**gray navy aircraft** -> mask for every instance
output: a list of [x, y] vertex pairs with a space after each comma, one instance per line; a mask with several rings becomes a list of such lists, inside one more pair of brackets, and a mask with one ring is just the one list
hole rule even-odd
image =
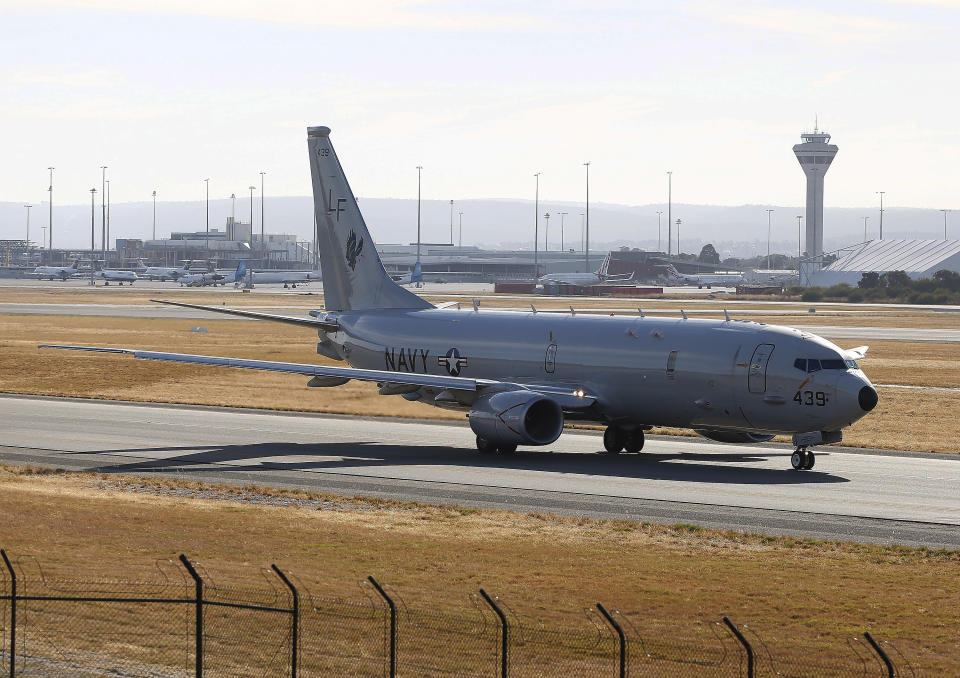
[[547, 446], [559, 438], [566, 420], [604, 423], [603, 445], [609, 453], [642, 451], [645, 432], [655, 425], [693, 429], [705, 437], [723, 442], [754, 443], [767, 441], [777, 434], [791, 435], [796, 449], [790, 460], [794, 470], [813, 468], [812, 446], [840, 442], [843, 429], [866, 415], [879, 402], [876, 390], [857, 364], [867, 347], [845, 350], [818, 336], [792, 328], [745, 321], [625, 316], [494, 311], [437, 307], [394, 282], [385, 271], [333, 147], [328, 127], [309, 127], [308, 142], [326, 308], [305, 318], [166, 301], [160, 303], [310, 327], [318, 331], [317, 353], [350, 366], [325, 366], [114, 348], [50, 345], [42, 347], [130, 354], [136, 358], [303, 374], [309, 387], [335, 387], [354, 379], [378, 383], [380, 393], [465, 412], [481, 453], [511, 453], [520, 445]]

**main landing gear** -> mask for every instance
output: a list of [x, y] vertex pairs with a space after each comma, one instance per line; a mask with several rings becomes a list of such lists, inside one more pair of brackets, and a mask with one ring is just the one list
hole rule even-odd
[[630, 430], [611, 425], [607, 427], [603, 437], [605, 450], [611, 454], [617, 454], [623, 451], [630, 453], [639, 453], [643, 448], [645, 439], [643, 430], [638, 428]]
[[477, 450], [482, 454], [511, 454], [515, 452], [517, 448], [517, 444], [498, 444], [477, 435], [476, 440]]
[[794, 470], [809, 470], [813, 468], [815, 463], [815, 456], [813, 452], [808, 450], [807, 446], [799, 446], [791, 456], [791, 465]]

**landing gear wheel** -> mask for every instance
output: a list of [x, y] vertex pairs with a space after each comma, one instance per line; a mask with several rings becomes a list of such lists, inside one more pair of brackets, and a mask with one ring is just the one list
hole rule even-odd
[[804, 465], [802, 470], [810, 470], [814, 467], [815, 463], [815, 454], [811, 451], [806, 451], [806, 457]]
[[608, 426], [604, 434], [603, 440], [606, 451], [611, 454], [618, 454], [624, 449], [624, 437], [622, 434], [621, 430], [613, 426]]
[[791, 465], [794, 470], [806, 470], [807, 465], [808, 456], [813, 456], [807, 450], [806, 448], [797, 448], [791, 456]]
[[498, 454], [505, 455], [512, 454], [516, 452], [517, 448], [517, 444], [502, 444], [497, 446], [496, 450]]
[[645, 439], [644, 432], [640, 429], [627, 433], [624, 437], [624, 447], [626, 452], [634, 454], [641, 452], [644, 446]]
[[477, 435], [476, 440], [476, 444], [478, 451], [482, 454], [494, 454], [497, 450], [497, 446], [490, 441]]

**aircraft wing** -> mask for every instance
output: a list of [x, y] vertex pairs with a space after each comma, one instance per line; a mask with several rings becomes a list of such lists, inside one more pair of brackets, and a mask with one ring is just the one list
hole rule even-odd
[[220, 307], [151, 299], [150, 301], [156, 303], [189, 308], [261, 320], [266, 320], [290, 324], [313, 327], [328, 332], [335, 332], [339, 329], [336, 323], [317, 318], [311, 318], [273, 314]]
[[135, 358], [142, 359], [240, 368], [323, 377], [332, 377], [393, 384], [405, 384], [462, 391], [505, 390], [527, 390], [540, 393], [553, 399], [564, 409], [584, 409], [596, 403], [597, 397], [584, 391], [550, 385], [520, 384], [491, 380], [428, 374], [329, 366], [186, 354], [118, 348], [41, 344], [37, 348], [47, 348], [131, 355]]

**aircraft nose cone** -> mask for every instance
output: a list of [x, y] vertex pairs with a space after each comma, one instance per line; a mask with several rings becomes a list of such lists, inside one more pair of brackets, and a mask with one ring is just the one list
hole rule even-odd
[[878, 395], [876, 390], [869, 386], [864, 386], [859, 390], [858, 400], [860, 407], [866, 412], [872, 411], [878, 402]]

